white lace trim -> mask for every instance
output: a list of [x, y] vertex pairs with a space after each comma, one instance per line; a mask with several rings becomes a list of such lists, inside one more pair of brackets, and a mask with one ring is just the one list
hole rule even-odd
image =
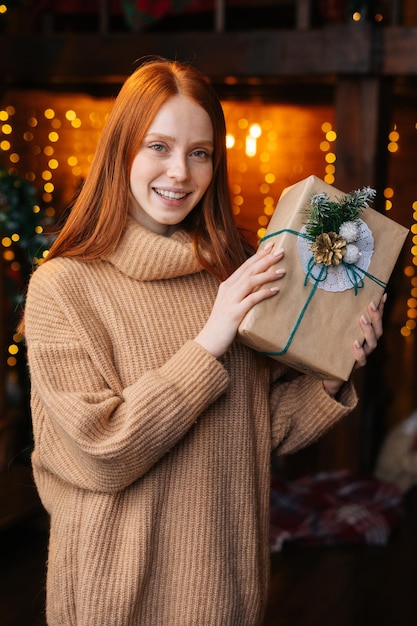
[[[354, 288], [356, 280], [358, 282], [363, 278], [364, 274], [359, 270], [367, 271], [370, 264], [374, 249], [374, 239], [371, 231], [367, 225], [363, 220], [358, 220], [360, 224], [359, 229], [359, 235], [355, 244], [359, 250], [359, 260], [353, 265], [342, 263], [337, 266], [331, 266], [327, 268], [327, 274], [324, 279], [319, 279], [317, 287], [332, 292], [339, 292]], [[309, 274], [309, 264], [312, 258], [311, 247], [312, 241], [302, 236], [306, 234], [306, 228], [304, 225], [298, 238], [298, 251], [301, 264], [305, 274]], [[323, 264], [315, 264], [310, 271], [309, 281], [315, 284], [323, 268]], [[353, 274], [356, 270], [356, 279]]]

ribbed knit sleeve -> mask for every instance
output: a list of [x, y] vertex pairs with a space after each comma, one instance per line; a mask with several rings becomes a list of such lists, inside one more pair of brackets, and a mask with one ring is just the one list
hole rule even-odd
[[353, 410], [357, 403], [357, 396], [351, 382], [344, 384], [337, 400], [328, 395], [324, 389], [322, 381], [312, 376], [302, 374], [291, 377], [291, 381], [286, 382], [285, 377], [288, 371], [285, 366], [278, 364], [273, 368], [274, 382], [271, 389], [272, 437], [272, 448], [277, 450], [278, 454], [285, 454], [297, 451], [320, 438], [329, 428]]
[[[160, 366], [144, 372], [131, 384], [124, 387], [111, 361], [112, 346], [106, 344], [105, 333], [98, 331], [91, 320], [77, 321], [68, 309], [70, 302], [62, 300], [62, 274], [57, 281], [54, 274], [40, 269], [35, 272], [30, 284], [25, 315], [29, 362], [32, 386], [32, 410], [38, 459], [44, 467], [64, 480], [86, 489], [110, 492], [121, 489], [145, 474], [192, 428], [199, 415], [225, 391], [229, 384], [229, 377], [222, 365], [194, 341], [188, 340]], [[138, 359], [141, 348], [137, 345]]]

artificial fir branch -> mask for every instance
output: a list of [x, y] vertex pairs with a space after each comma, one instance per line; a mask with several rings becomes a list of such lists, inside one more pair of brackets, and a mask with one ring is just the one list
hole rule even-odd
[[325, 193], [315, 194], [310, 197], [309, 218], [306, 224], [306, 233], [314, 239], [321, 234], [331, 232], [338, 233], [342, 223], [349, 221], [355, 221], [359, 219], [364, 209], [369, 207], [369, 203], [372, 201], [376, 194], [375, 190], [369, 187], [364, 188], [351, 192], [340, 198], [335, 200], [330, 200], [329, 196]]

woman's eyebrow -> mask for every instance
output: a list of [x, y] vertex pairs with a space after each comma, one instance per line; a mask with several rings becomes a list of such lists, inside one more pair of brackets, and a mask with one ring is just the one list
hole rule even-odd
[[[161, 139], [165, 140], [176, 141], [175, 137], [170, 136], [163, 133], [151, 132], [146, 135], [145, 138], [147, 140], [154, 138], [155, 139]], [[198, 140], [192, 142], [190, 145], [194, 145], [207, 144], [212, 146], [213, 145], [213, 141], [214, 140], [206, 138], [208, 139], [196, 139]]]

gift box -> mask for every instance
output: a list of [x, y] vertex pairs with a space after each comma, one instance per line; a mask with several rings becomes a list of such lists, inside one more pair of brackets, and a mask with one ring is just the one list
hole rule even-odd
[[238, 330], [238, 338], [244, 344], [287, 364], [300, 371], [311, 373], [321, 378], [335, 378], [346, 381], [350, 377], [355, 361], [353, 345], [356, 339], [363, 344], [364, 338], [359, 322], [361, 314], [369, 317], [367, 309], [370, 302], [379, 303], [408, 233], [408, 229], [370, 207], [367, 201], [360, 209], [360, 216], [344, 221], [339, 231], [315, 237], [310, 233], [319, 226], [317, 212], [313, 214], [313, 207], [325, 203], [320, 213], [330, 212], [357, 193], [361, 199], [360, 190], [347, 194], [326, 183], [315, 176], [310, 176], [283, 191], [260, 246], [273, 242], [274, 249], [284, 248], [285, 255], [281, 265], [287, 270], [284, 277], [271, 284], [279, 288], [278, 294], [257, 304], [247, 313]]

